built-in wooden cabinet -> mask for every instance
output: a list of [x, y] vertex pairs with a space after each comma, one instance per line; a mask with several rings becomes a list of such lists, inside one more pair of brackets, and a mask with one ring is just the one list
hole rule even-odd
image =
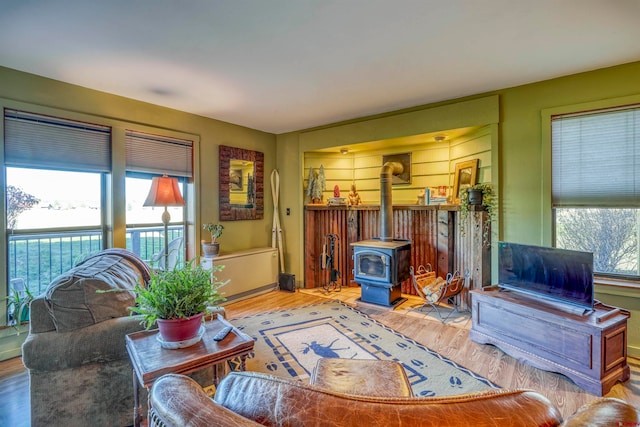
[[[411, 240], [411, 261], [413, 266], [430, 264], [439, 276], [443, 277], [458, 270], [462, 275], [467, 269], [470, 277], [469, 289], [479, 288], [490, 284], [491, 278], [490, 246], [482, 243], [482, 229], [487, 220], [486, 212], [479, 210], [470, 212], [465, 228], [466, 232], [463, 236], [459, 231], [460, 207], [453, 205], [433, 205], [429, 206], [409, 205], [393, 206], [393, 238]], [[353, 264], [351, 243], [378, 237], [380, 230], [380, 208], [374, 205], [342, 206], [307, 205], [305, 209], [305, 288], [321, 287], [329, 281], [329, 271], [322, 268], [321, 261], [323, 251], [327, 251], [327, 235], [332, 234], [338, 235], [334, 263], [340, 272], [339, 283], [343, 286], [358, 286], [353, 281]], [[402, 283], [402, 292], [408, 294], [416, 294], [409, 279]], [[468, 289], [463, 292], [460, 301], [463, 307], [468, 307]]]

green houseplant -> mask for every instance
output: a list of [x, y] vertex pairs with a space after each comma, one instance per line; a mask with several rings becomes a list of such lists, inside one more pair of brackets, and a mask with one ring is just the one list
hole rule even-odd
[[9, 314], [9, 324], [10, 324], [17, 328], [23, 323], [28, 321], [30, 312], [29, 310], [30, 304], [34, 297], [32, 293], [25, 286], [25, 295], [21, 296], [19, 292], [14, 289], [11, 289], [10, 294], [5, 299], [7, 302], [7, 311]]
[[203, 223], [203, 229], [209, 232], [211, 236], [211, 241], [209, 242], [201, 240], [202, 248], [205, 257], [214, 257], [218, 255], [219, 251], [219, 242], [216, 240], [221, 237], [224, 228], [222, 224], [216, 223]]
[[[136, 294], [136, 306], [130, 308], [132, 314], [142, 314], [142, 323], [148, 330], [157, 323], [161, 336], [165, 342], [178, 342], [194, 339], [198, 334], [203, 317], [208, 312], [224, 299], [218, 289], [227, 283], [218, 282], [213, 273], [221, 270], [224, 266], [214, 266], [212, 270], [206, 270], [190, 261], [183, 266], [172, 270], [161, 270], [153, 272], [149, 281], [146, 285], [137, 285], [134, 290]], [[173, 335], [168, 329], [177, 329]]]
[[471, 206], [476, 205], [482, 205], [487, 213], [487, 220], [484, 224], [483, 229], [483, 244], [490, 244], [490, 225], [495, 220], [497, 212], [497, 199], [492, 184], [486, 183], [480, 183], [460, 190], [460, 198], [461, 202], [460, 213], [460, 230], [463, 237], [466, 233], [465, 226], [466, 226]]

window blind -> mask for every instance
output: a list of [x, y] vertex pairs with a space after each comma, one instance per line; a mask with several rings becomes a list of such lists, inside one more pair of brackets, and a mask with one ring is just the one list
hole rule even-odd
[[126, 147], [126, 167], [127, 171], [160, 174], [165, 174], [172, 176], [186, 177], [191, 178], [193, 173], [193, 145], [192, 141], [148, 134], [132, 131], [126, 131], [125, 137]]
[[554, 207], [640, 207], [640, 106], [623, 108], [579, 114], [557, 116], [552, 118], [552, 201]]
[[111, 168], [111, 131], [110, 127], [42, 115], [10, 109], [5, 109], [4, 113], [5, 135], [4, 141], [5, 155], [5, 165], [19, 167], [32, 167], [91, 172], [109, 172]]

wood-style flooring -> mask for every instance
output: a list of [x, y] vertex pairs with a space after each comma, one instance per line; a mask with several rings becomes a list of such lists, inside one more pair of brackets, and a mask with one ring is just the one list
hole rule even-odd
[[[581, 406], [597, 397], [580, 389], [570, 380], [562, 375], [543, 371], [526, 365], [505, 354], [494, 346], [476, 344], [469, 339], [470, 317], [468, 313], [454, 313], [443, 323], [434, 313], [426, 314], [418, 309], [421, 301], [414, 297], [407, 297], [407, 301], [393, 309], [358, 303], [359, 288], [345, 288], [340, 292], [326, 293], [319, 289], [297, 291], [293, 293], [276, 291], [226, 305], [227, 319], [321, 302], [327, 298], [338, 299], [355, 306], [368, 315], [450, 359], [507, 389], [520, 388], [534, 389], [547, 396], [560, 410], [565, 418]], [[28, 375], [19, 357], [0, 363], [0, 425], [29, 426], [29, 406]], [[640, 359], [628, 358], [632, 376], [629, 381], [614, 386], [607, 396], [620, 398], [640, 408]]]

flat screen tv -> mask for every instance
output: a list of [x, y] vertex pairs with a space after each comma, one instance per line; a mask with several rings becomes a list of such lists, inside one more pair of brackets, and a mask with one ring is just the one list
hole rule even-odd
[[505, 242], [498, 242], [499, 284], [501, 288], [522, 292], [569, 305], [587, 311], [593, 310], [594, 298], [593, 273], [593, 253], [547, 247], [518, 244]]

